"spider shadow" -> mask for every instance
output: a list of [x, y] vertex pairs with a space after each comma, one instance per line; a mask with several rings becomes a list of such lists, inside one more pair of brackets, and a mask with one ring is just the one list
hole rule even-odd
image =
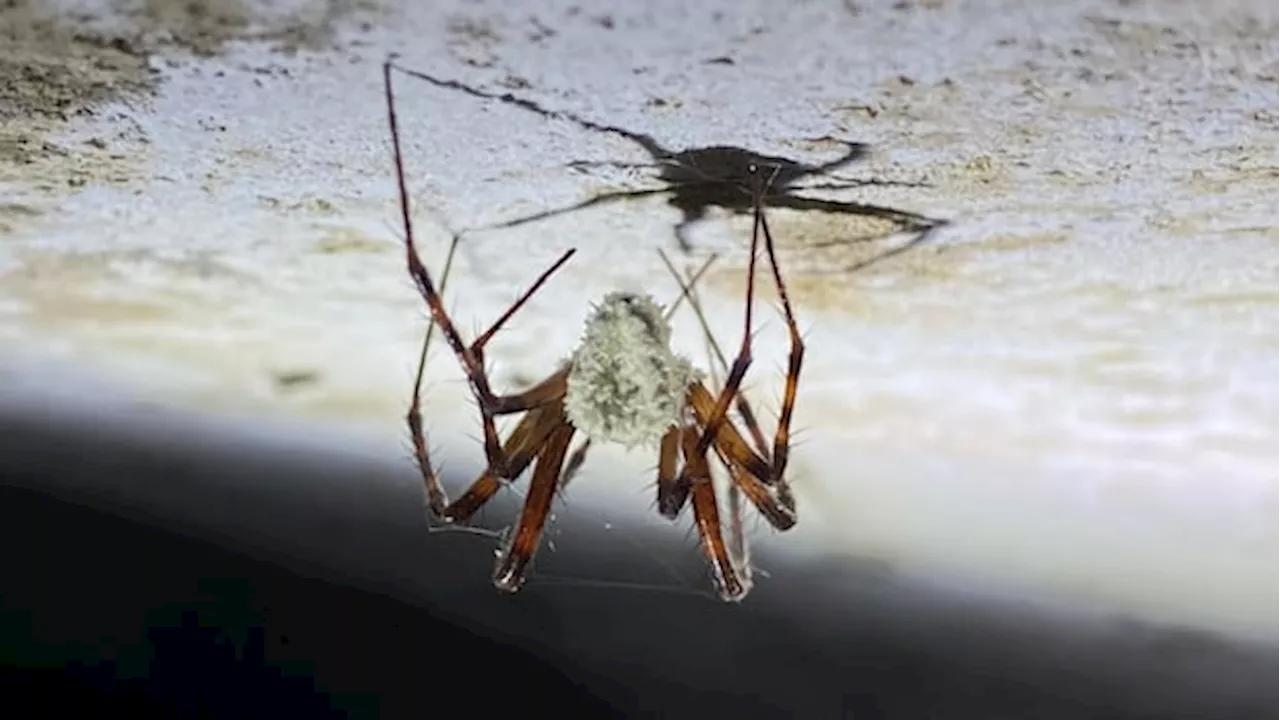
[[[909, 252], [924, 245], [932, 240], [936, 232], [946, 227], [949, 223], [945, 221], [938, 221], [933, 225], [915, 230], [907, 240], [899, 244], [887, 248], [880, 252], [847, 265], [825, 271], [811, 271], [811, 274], [820, 275], [838, 274], [843, 275], [855, 274], [895, 257]], [[825, 247], [835, 243], [825, 242], [809, 247], [816, 248]], [[872, 239], [868, 238], [863, 241]]]
[[[573, 204], [466, 231], [472, 233], [526, 225], [598, 205], [669, 193], [667, 204], [680, 211], [682, 217], [674, 227], [675, 240], [686, 255], [693, 252], [688, 230], [714, 206], [739, 215], [751, 212], [758, 167], [770, 169], [773, 179], [764, 197], [765, 206], [878, 218], [892, 222], [896, 232], [922, 232], [942, 226], [945, 221], [882, 205], [834, 200], [798, 194], [796, 190], [842, 190], [868, 186], [922, 187], [924, 183], [871, 179], [858, 179], [835, 175], [836, 171], [867, 157], [869, 145], [826, 137], [815, 140], [840, 142], [846, 149], [841, 156], [819, 163], [807, 163], [784, 157], [763, 154], [745, 148], [723, 145], [676, 150], [668, 149], [648, 134], [589, 120], [571, 112], [547, 109], [532, 101], [512, 94], [486, 91], [458, 81], [437, 78], [428, 73], [395, 66], [401, 72], [439, 87], [513, 106], [549, 119], [566, 120], [589, 132], [618, 136], [640, 147], [651, 158], [649, 163], [574, 161], [567, 166], [581, 172], [598, 166], [619, 169], [656, 168], [661, 187], [607, 191]], [[831, 182], [803, 185], [799, 183], [810, 178], [830, 178]]]

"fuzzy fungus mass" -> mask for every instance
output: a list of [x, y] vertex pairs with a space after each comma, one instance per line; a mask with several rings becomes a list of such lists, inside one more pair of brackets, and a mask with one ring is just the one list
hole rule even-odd
[[644, 445], [656, 445], [668, 428], [678, 424], [685, 405], [686, 391], [696, 372], [688, 360], [673, 353], [669, 346], [670, 328], [659, 305], [651, 297], [624, 292], [608, 294], [596, 307], [587, 321], [581, 343], [571, 358], [565, 409], [568, 419], [590, 437], [619, 443], [629, 448]]

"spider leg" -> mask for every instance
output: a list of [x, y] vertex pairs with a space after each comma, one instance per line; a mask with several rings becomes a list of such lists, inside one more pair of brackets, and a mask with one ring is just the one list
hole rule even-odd
[[728, 485], [727, 494], [727, 510], [729, 514], [729, 533], [728, 548], [732, 559], [748, 585], [752, 582], [751, 576], [752, 570], [749, 548], [746, 536], [744, 521], [744, 509], [741, 490], [736, 480]]
[[566, 488], [570, 481], [574, 478], [584, 462], [592, 444], [591, 438], [587, 438], [569, 457], [565, 464], [564, 469], [561, 474], [558, 488], [561, 492]]
[[[719, 257], [719, 254], [712, 253], [703, 263], [696, 272], [691, 275], [686, 282], [682, 282], [678, 274], [676, 274], [677, 281], [682, 287], [682, 292], [672, 304], [668, 306], [664, 314], [665, 319], [670, 320], [683, 301], [687, 298], [693, 299], [692, 289], [700, 278]], [[660, 248], [658, 253], [671, 272], [676, 272], [669, 258]]]
[[710, 413], [703, 418], [704, 428], [697, 445], [698, 454], [704, 456], [721, 428], [726, 422], [729, 405], [739, 392], [741, 383], [752, 360], [751, 343], [751, 334], [756, 268], [762, 219], [762, 199], [766, 190], [767, 181], [756, 188], [754, 200], [755, 211], [748, 268], [742, 339], [738, 354], [730, 368], [726, 381]]
[[[680, 299], [688, 297], [716, 363], [719, 367], [719, 372], [728, 373], [728, 363], [704, 313], [695, 288], [697, 280], [717, 256], [712, 256], [697, 273], [685, 279], [682, 278], [665, 252], [659, 249], [659, 254], [668, 269], [682, 289]], [[768, 450], [764, 435], [745, 395], [739, 391], [735, 399], [735, 405], [740, 418], [747, 427], [757, 451], [762, 457], [768, 457]], [[718, 383], [718, 378], [713, 372], [713, 379]], [[679, 299], [672, 307], [678, 306]]]
[[554, 427], [538, 452], [538, 459], [519, 519], [509, 542], [499, 554], [492, 577], [494, 585], [505, 592], [516, 592], [523, 584], [528, 565], [537, 551], [545, 524], [552, 506], [568, 447], [575, 432], [575, 427], [563, 418], [563, 405], [557, 403], [547, 406], [548, 413], [554, 411], [556, 418]]
[[[790, 529], [797, 521], [794, 498], [781, 474], [775, 476], [776, 457], [773, 463], [755, 451], [732, 422], [725, 418], [714, 437], [713, 446], [721, 460], [729, 470], [733, 481], [772, 526], [780, 530]], [[690, 386], [689, 395], [690, 405], [699, 421], [705, 427], [715, 408], [716, 399], [703, 383], [697, 382]]]
[[690, 480], [684, 473], [680, 473], [678, 469], [682, 438], [687, 431], [673, 425], [663, 436], [660, 442], [657, 478], [657, 501], [659, 512], [662, 516], [672, 520], [676, 519], [687, 501], [690, 493]]
[[[455, 502], [450, 502], [429, 457], [422, 425], [421, 404], [421, 393], [427, 357], [436, 324], [429, 321], [420, 352], [411, 404], [406, 417], [410, 430], [415, 458], [426, 487], [429, 508], [434, 516], [448, 523], [464, 522], [495, 495], [502, 484], [498, 477], [487, 469]], [[504, 452], [510, 460], [510, 471], [517, 477], [529, 464], [552, 427], [545, 409], [535, 406], [563, 392], [563, 383], [568, 371], [561, 371], [529, 391], [531, 409], [504, 442]], [[454, 235], [441, 275], [440, 293], [445, 291], [460, 239]]]
[[[742, 347], [730, 370], [728, 378], [718, 397], [714, 397], [702, 382], [692, 382], [689, 391], [690, 406], [704, 428], [697, 447], [703, 454], [712, 443], [729, 469], [736, 484], [773, 526], [784, 531], [796, 522], [794, 499], [784, 478], [789, 443], [789, 432], [804, 349], [778, 265], [773, 241], [762, 206], [763, 186], [756, 193], [751, 256], [748, 272], [747, 305]], [[750, 322], [754, 288], [754, 269], [761, 233], [765, 239], [766, 250], [791, 337], [791, 349], [786, 387], [772, 454], [762, 451], [765, 442], [748, 404], [743, 401], [738, 404], [741, 415], [749, 419], [748, 424], [760, 453], [755, 452], [727, 417], [728, 406], [732, 399], [740, 396], [740, 385], [750, 360]]]
[[771, 475], [764, 481], [790, 496], [785, 479], [785, 471], [788, 458], [790, 426], [794, 410], [805, 348], [792, 308], [778, 262], [773, 237], [768, 225], [766, 217], [762, 211], [759, 215], [759, 223], [765, 239], [765, 249], [777, 293], [781, 301], [791, 346], [785, 388], [773, 445]]
[[[533, 408], [526, 414], [508, 436], [503, 449], [509, 460], [509, 468], [512, 477], [518, 477], [529, 465], [538, 454], [559, 420], [556, 403]], [[442, 496], [443, 504], [432, 503], [431, 507], [434, 514], [449, 524], [465, 522], [481, 507], [494, 497], [504, 484], [504, 479], [496, 474], [491, 468], [486, 468], [474, 482], [456, 500], [449, 502]]]
[[429, 307], [433, 324], [438, 326], [463, 368], [480, 407], [484, 429], [486, 458], [490, 469], [501, 478], [511, 478], [509, 463], [500, 443], [494, 420], [495, 415], [530, 409], [531, 405], [521, 403], [520, 396], [498, 396], [492, 392], [483, 363], [483, 346], [518, 309], [525, 304], [543, 283], [573, 255], [573, 250], [568, 251], [539, 277], [525, 292], [493, 325], [489, 330], [471, 345], [465, 344], [445, 307], [442, 297], [419, 256], [413, 234], [409, 194], [392, 84], [393, 59], [388, 57], [383, 66], [385, 96], [389, 129], [391, 134], [408, 270], [420, 294]]
[[[726, 462], [719, 446], [715, 445], [716, 452], [722, 464], [728, 468], [731, 474], [731, 481], [727, 487], [727, 509], [729, 513], [729, 551], [740, 571], [749, 583], [752, 570], [748, 544], [745, 532], [741, 482], [737, 477], [738, 469]], [[696, 291], [697, 274], [687, 271], [687, 278], [682, 279], [665, 253], [659, 248], [659, 254], [677, 282], [682, 286], [681, 298], [687, 295], [702, 328], [711, 367], [710, 376], [713, 383], [718, 385], [720, 374], [727, 371], [727, 363], [716, 339], [708, 324]], [[736, 398], [736, 408], [741, 418], [753, 434], [756, 450], [763, 455], [768, 455], [764, 439], [745, 395], [739, 391]]]
[[699, 454], [700, 433], [691, 425], [682, 432], [685, 469], [681, 477], [689, 480], [695, 523], [705, 551], [711, 561], [714, 580], [721, 599], [727, 602], [741, 601], [751, 588], [749, 575], [741, 572], [725, 540], [719, 514], [719, 508], [706, 454]]
[[[421, 348], [410, 405], [406, 415], [406, 420], [410, 430], [414, 456], [425, 484], [429, 506], [438, 517], [442, 510], [448, 503], [447, 495], [430, 459], [422, 424], [421, 403], [422, 388], [429, 349], [435, 327], [434, 322], [429, 321]], [[455, 236], [449, 250], [442, 273], [441, 293], [444, 292], [458, 245], [458, 238]]]

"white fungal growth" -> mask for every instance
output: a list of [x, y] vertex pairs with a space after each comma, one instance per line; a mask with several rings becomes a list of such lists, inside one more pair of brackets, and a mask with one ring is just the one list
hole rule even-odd
[[661, 307], [651, 297], [616, 291], [608, 295], [597, 305], [586, 323], [581, 343], [571, 358], [565, 409], [568, 419], [590, 437], [619, 443], [629, 447], [657, 444], [667, 429], [677, 424], [684, 409], [687, 389], [696, 372], [688, 360], [673, 353], [669, 347], [670, 329]]

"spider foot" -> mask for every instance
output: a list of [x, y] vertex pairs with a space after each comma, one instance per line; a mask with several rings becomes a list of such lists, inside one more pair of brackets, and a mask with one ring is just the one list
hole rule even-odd
[[723, 602], [740, 603], [750, 592], [752, 585], [750, 578], [744, 575], [740, 576], [736, 573], [731, 573], [726, 576], [715, 570], [713, 575], [718, 595]]

